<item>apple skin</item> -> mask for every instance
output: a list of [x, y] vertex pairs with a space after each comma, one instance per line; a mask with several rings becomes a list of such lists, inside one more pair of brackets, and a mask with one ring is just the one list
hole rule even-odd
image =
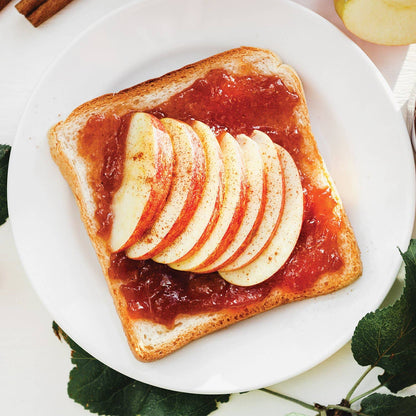
[[246, 209], [247, 195], [247, 183], [245, 175], [244, 161], [241, 149], [235, 138], [228, 133], [223, 133], [218, 139], [223, 157], [224, 162], [225, 178], [224, 200], [220, 208], [219, 216], [206, 241], [194, 255], [182, 261], [168, 264], [170, 267], [177, 270], [192, 271], [198, 271], [198, 269], [203, 268], [217, 259], [225, 251], [237, 232], [241, 224]]
[[172, 243], [188, 224], [192, 217], [199, 203], [206, 180], [205, 167], [205, 155], [201, 141], [192, 128], [184, 122], [168, 118], [160, 120], [172, 140], [174, 155], [172, 181], [170, 191], [165, 204], [158, 217], [154, 221], [152, 225], [135, 244], [128, 248], [126, 253], [128, 257], [137, 260], [148, 259], [156, 255]]
[[220, 147], [216, 137], [209, 127], [203, 123], [196, 120], [189, 124], [201, 140], [205, 155], [206, 179], [201, 198], [194, 214], [187, 226], [178, 236], [173, 242], [153, 258], [154, 261], [166, 264], [185, 260], [198, 251], [206, 241], [217, 221], [224, 194], [224, 167]]
[[240, 226], [235, 236], [221, 256], [203, 268], [198, 268], [197, 273], [210, 273], [218, 270], [233, 262], [245, 249], [250, 242], [260, 223], [263, 217], [266, 201], [266, 181], [262, 157], [257, 143], [249, 137], [243, 134], [239, 134], [236, 139], [241, 148], [244, 160], [245, 170], [245, 175], [247, 179], [247, 206]]
[[251, 135], [250, 138], [258, 144], [263, 162], [263, 167], [265, 174], [266, 189], [265, 192], [265, 208], [261, 219], [249, 243], [241, 253], [231, 263], [227, 262], [228, 263], [219, 270], [228, 272], [234, 270], [239, 269], [252, 262], [260, 255], [265, 246], [269, 243], [278, 227], [283, 212], [285, 197], [285, 182], [280, 158], [277, 150], [273, 142], [268, 135], [260, 131], [255, 130]]
[[220, 275], [227, 281], [233, 284], [243, 286], [251, 286], [260, 283], [269, 278], [281, 268], [289, 257], [296, 245], [302, 227], [304, 210], [303, 191], [300, 176], [298, 170], [294, 161], [288, 152], [279, 145], [275, 144], [277, 150], [282, 164], [286, 187], [284, 208], [281, 220], [277, 229], [271, 240], [256, 259], [245, 266], [239, 269], [229, 272], [219, 271]]
[[416, 42], [416, 0], [334, 0], [335, 9], [342, 20], [347, 29], [360, 38], [376, 44], [389, 45], [407, 45]]
[[121, 251], [134, 243], [146, 230], [151, 224], [154, 218], [162, 208], [170, 189], [172, 176], [173, 149], [170, 137], [161, 123], [156, 117], [146, 113], [135, 113], [131, 118], [126, 140], [126, 154], [123, 172], [123, 179], [119, 190], [115, 193], [112, 203], [113, 223], [110, 238], [110, 246], [113, 252]]

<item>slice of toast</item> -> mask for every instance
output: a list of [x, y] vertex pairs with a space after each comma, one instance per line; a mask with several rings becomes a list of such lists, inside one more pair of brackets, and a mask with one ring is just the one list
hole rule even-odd
[[[201, 61], [119, 92], [102, 96], [85, 103], [73, 111], [68, 118], [51, 128], [49, 132], [49, 142], [51, 154], [74, 193], [83, 221], [96, 252], [132, 351], [139, 360], [150, 361], [161, 358], [183, 346], [193, 340], [236, 322], [283, 304], [332, 292], [348, 285], [360, 276], [362, 269], [359, 251], [355, 238], [338, 194], [320, 155], [311, 130], [308, 112], [301, 82], [295, 71], [284, 63], [271, 51], [248, 47], [243, 47], [224, 52]], [[180, 100], [180, 93], [189, 88], [196, 82], [216, 69], [233, 77], [253, 77], [264, 76], [278, 77], [287, 89], [298, 97], [290, 116], [296, 127], [296, 133], [301, 139], [295, 147], [291, 146], [290, 151], [303, 157], [297, 159], [297, 166], [306, 185], [325, 191], [334, 202], [333, 214], [337, 221], [336, 243], [341, 265], [335, 271], [323, 272], [312, 282], [306, 285], [276, 284], [263, 298], [236, 308], [230, 307], [221, 310], [188, 314], [180, 313], [171, 325], [166, 325], [142, 318], [132, 318], [126, 300], [121, 291], [124, 281], [109, 276], [111, 256], [107, 238], [100, 233], [100, 226], [95, 215], [97, 206], [93, 187], [88, 179], [91, 167], [87, 160], [80, 155], [77, 143], [90, 117], [105, 114], [121, 116], [137, 111], [147, 112], [162, 108], [164, 103], [174, 97]], [[260, 126], [266, 133], [268, 126]], [[252, 130], [240, 132], [250, 134]]]

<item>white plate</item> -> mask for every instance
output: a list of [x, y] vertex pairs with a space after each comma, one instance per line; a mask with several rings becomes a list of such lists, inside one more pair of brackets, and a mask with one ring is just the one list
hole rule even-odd
[[[388, 86], [374, 66], [359, 48], [328, 22], [306, 9], [287, 1], [265, 0], [252, 1], [230, 0], [150, 0], [131, 4], [109, 15], [80, 36], [55, 62], [40, 83], [29, 103], [20, 125], [11, 156], [9, 183], [10, 215], [18, 249], [29, 278], [43, 302], [63, 329], [81, 346], [104, 363], [125, 374], [147, 383], [175, 390], [202, 393], [219, 393], [243, 391], [273, 384], [299, 374], [326, 359], [348, 341], [358, 320], [366, 313], [379, 305], [391, 286], [400, 264], [397, 247], [406, 249], [411, 233], [415, 205], [414, 168], [409, 138], [398, 109], [394, 104]], [[72, 195], [49, 155], [46, 135], [48, 128], [85, 100], [132, 85], [217, 52], [242, 45], [270, 48], [280, 54], [284, 61], [295, 67], [303, 80], [311, 114], [312, 124], [319, 146], [341, 194], [361, 248], [365, 273], [358, 282], [334, 294], [281, 307], [201, 339], [160, 361], [146, 364], [136, 361], [131, 354], [95, 256], [80, 220]]]

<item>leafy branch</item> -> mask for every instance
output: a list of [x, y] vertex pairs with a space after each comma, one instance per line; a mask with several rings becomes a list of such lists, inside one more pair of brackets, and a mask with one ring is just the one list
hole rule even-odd
[[[402, 254], [405, 266], [406, 277], [404, 290], [400, 298], [392, 305], [367, 314], [358, 324], [354, 332], [351, 347], [354, 358], [361, 366], [368, 366], [363, 374], [352, 387], [340, 405], [331, 405], [323, 406], [314, 404], [313, 410], [319, 411], [318, 415], [337, 415], [342, 416], [350, 414], [364, 416], [396, 416], [416, 414], [416, 396], [402, 397], [373, 393], [383, 386], [388, 388], [391, 392], [396, 393], [416, 383], [416, 244], [416, 240], [411, 240], [408, 250]], [[354, 392], [367, 375], [376, 367], [383, 369], [384, 373], [377, 377], [381, 383], [363, 394], [353, 397]], [[361, 408], [357, 410], [352, 409], [351, 405], [361, 401]], [[296, 402], [311, 410], [311, 404]]]
[[[406, 280], [402, 296], [392, 305], [367, 314], [357, 325], [352, 340], [351, 349], [355, 360], [366, 369], [339, 404], [322, 405], [317, 403], [310, 403], [264, 388], [260, 391], [288, 400], [314, 412], [316, 416], [408, 416], [416, 413], [416, 396], [400, 397], [394, 395], [374, 393], [383, 386], [395, 393], [416, 383], [416, 306], [416, 240], [412, 240], [407, 251], [402, 256], [405, 264]], [[229, 400], [229, 395], [201, 395], [178, 393], [150, 386], [128, 378], [110, 369], [88, 354], [78, 346], [54, 323], [54, 331], [66, 340], [72, 349], [72, 361], [75, 367], [71, 372], [68, 387], [68, 395], [93, 413], [126, 416], [140, 415], [179, 416], [205, 416], [215, 410], [218, 404]], [[365, 393], [354, 396], [355, 391], [367, 375], [376, 367], [383, 369], [384, 373], [378, 376], [380, 383]], [[290, 416], [303, 416], [298, 413], [291, 413]], [[358, 409], [351, 406], [360, 404]]]
[[[416, 240], [411, 240], [408, 250], [402, 254], [406, 273], [405, 286], [401, 297], [392, 305], [367, 314], [358, 324], [353, 335], [351, 347], [354, 359], [366, 369], [339, 404], [331, 405], [323, 405], [316, 403], [307, 403], [266, 388], [260, 390], [298, 404], [320, 416], [407, 416], [416, 414], [416, 396], [401, 397], [390, 394], [374, 393], [383, 386], [396, 393], [416, 383]], [[53, 322], [53, 328], [57, 336], [67, 342], [72, 351], [71, 359], [74, 367], [71, 371], [68, 386], [68, 395], [90, 412], [110, 416], [205, 416], [216, 410], [219, 403], [228, 402], [230, 395], [201, 395], [181, 393], [158, 388], [139, 382], [114, 371], [97, 360], [81, 348], [60, 329], [57, 324]], [[7, 202], [7, 175], [11, 146], [0, 145], [0, 225], [4, 223], [8, 217]], [[376, 367], [385, 370], [378, 378], [380, 383], [365, 393], [353, 397], [357, 388], [367, 375]], [[351, 408], [355, 403], [360, 403], [360, 409]], [[304, 416], [297, 413], [292, 413], [286, 416]]]
[[91, 412], [102, 415], [143, 416], [204, 416], [209, 414], [217, 408], [218, 403], [229, 401], [229, 395], [203, 395], [180, 393], [159, 388], [142, 383], [123, 375], [101, 363], [80, 347], [58, 327], [54, 321], [53, 328], [56, 335], [67, 342], [72, 351], [71, 360], [75, 367], [71, 371], [68, 386], [68, 395]]

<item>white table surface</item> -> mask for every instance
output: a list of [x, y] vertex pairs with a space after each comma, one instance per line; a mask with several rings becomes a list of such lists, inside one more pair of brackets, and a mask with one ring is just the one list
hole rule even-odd
[[[86, 415], [88, 412], [68, 398], [66, 388], [69, 372], [72, 367], [68, 347], [57, 340], [51, 329], [53, 318], [46, 310], [32, 289], [18, 258], [9, 221], [0, 230], [0, 383], [1, 413], [7, 415], [36, 415], [49, 416]], [[41, 76], [60, 51], [77, 35], [102, 16], [129, 1], [127, 0], [77, 0], [36, 30], [14, 9], [15, 0], [0, 13], [0, 143], [12, 144], [18, 124], [26, 103]], [[348, 344], [330, 358], [308, 372], [272, 387], [278, 391], [297, 397], [309, 402], [336, 403], [343, 397], [364, 370], [354, 362]], [[378, 67], [392, 88], [399, 104], [404, 108], [416, 78], [416, 44], [411, 47], [387, 47], [375, 45], [360, 40], [345, 31], [333, 8], [331, 0], [299, 0], [298, 2], [316, 11], [346, 32], [368, 55]], [[282, 416], [293, 411], [312, 414], [296, 405], [257, 391], [242, 395], [233, 395], [229, 403], [223, 404], [215, 414], [219, 416], [263, 414]], [[401, 282], [398, 278], [388, 297], [387, 302], [397, 297], [401, 289]], [[362, 386], [362, 391], [377, 384], [375, 374], [366, 378]], [[407, 392], [416, 393], [416, 388], [410, 388]]]

